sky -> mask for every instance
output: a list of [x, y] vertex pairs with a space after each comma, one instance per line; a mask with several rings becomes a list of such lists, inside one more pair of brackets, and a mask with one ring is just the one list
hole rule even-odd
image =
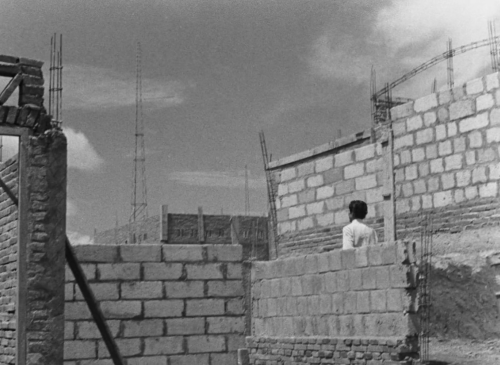
[[[131, 211], [135, 117], [136, 49], [139, 41], [142, 49], [142, 84], [145, 133], [148, 214], [158, 214], [161, 204], [168, 204], [170, 213], [195, 213], [200, 205], [206, 214], [243, 214], [245, 207], [245, 165], [249, 174], [250, 212], [263, 216], [266, 210], [266, 186], [258, 133], [264, 130], [268, 150], [275, 160], [334, 140], [340, 131], [343, 136], [370, 128], [370, 69], [375, 68], [379, 87], [398, 78], [429, 59], [445, 51], [448, 38], [452, 38], [454, 47], [488, 38], [487, 20], [500, 19], [500, 2], [496, 0], [351, 0], [347, 1], [323, 0], [43, 0], [0, 0], [0, 53], [45, 60], [44, 73], [47, 79], [51, 34], [63, 34], [63, 128], [68, 140], [68, 185], [67, 230], [71, 239], [78, 243], [92, 242], [94, 230], [100, 231], [128, 221]], [[454, 58], [455, 85], [491, 72], [489, 48], [482, 48]], [[393, 95], [415, 98], [428, 94], [436, 77], [438, 89], [446, 89], [446, 63], [441, 63], [395, 89]]]

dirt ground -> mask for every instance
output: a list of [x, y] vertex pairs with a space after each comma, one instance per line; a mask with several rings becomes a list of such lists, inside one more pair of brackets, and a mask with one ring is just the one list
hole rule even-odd
[[430, 365], [500, 365], [500, 339], [479, 340], [463, 339], [444, 340], [440, 339], [432, 338], [430, 342], [429, 351], [429, 355]]

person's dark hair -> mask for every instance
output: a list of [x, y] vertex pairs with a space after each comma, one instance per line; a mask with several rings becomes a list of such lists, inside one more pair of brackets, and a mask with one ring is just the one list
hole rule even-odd
[[349, 206], [349, 210], [355, 219], [363, 219], [366, 217], [367, 213], [367, 204], [363, 201], [358, 200], [354, 200], [350, 202]]

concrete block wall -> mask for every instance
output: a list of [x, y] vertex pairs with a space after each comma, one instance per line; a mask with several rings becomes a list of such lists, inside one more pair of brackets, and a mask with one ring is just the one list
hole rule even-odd
[[[187, 364], [208, 365], [233, 365], [237, 363], [236, 350], [244, 346], [245, 324], [245, 308], [242, 266], [242, 247], [236, 245], [87, 245], [75, 246], [75, 250], [122, 354], [129, 365], [141, 364], [183, 365]], [[104, 364], [111, 364], [108, 353], [97, 328], [91, 317], [83, 298], [68, 268], [66, 273], [65, 344], [65, 365], [82, 365], [97, 361]]]
[[[16, 350], [16, 326], [17, 260], [18, 214], [16, 206], [2, 189], [0, 197], [0, 280], [2, 284], [0, 287], [0, 364], [10, 364], [14, 363]], [[18, 192], [18, 161], [16, 156], [3, 163], [0, 167], [0, 177], [12, 191]]]
[[279, 255], [285, 256], [295, 253], [315, 252], [327, 245], [338, 247], [341, 243], [342, 227], [348, 223], [348, 206], [351, 200], [364, 200], [369, 204], [369, 211], [366, 221], [376, 228], [380, 241], [384, 240], [383, 219], [383, 170], [382, 147], [380, 143], [367, 143], [363, 142], [362, 146], [335, 144], [329, 150], [321, 149], [319, 154], [310, 154], [304, 160], [300, 154], [294, 162], [289, 159], [271, 165], [276, 191], [277, 227]]
[[[204, 241], [200, 243], [198, 232], [198, 214], [186, 214], [168, 213], [168, 240], [164, 243], [169, 244], [230, 244], [234, 241], [231, 224], [232, 219], [238, 219], [238, 242], [244, 246], [244, 258], [254, 256], [260, 259], [268, 259], [268, 229], [267, 217], [247, 216], [211, 215], [203, 215], [204, 234]], [[140, 236], [140, 243], [149, 244], [159, 243], [161, 239], [161, 230], [160, 215], [156, 215], [136, 223], [136, 231]], [[129, 236], [131, 229], [129, 224], [96, 233], [95, 241], [99, 244], [129, 244]]]
[[433, 94], [391, 109], [394, 153], [396, 210], [398, 237], [410, 236], [418, 231], [420, 223], [418, 216], [426, 212], [433, 212], [436, 229], [441, 232], [453, 233], [490, 226], [498, 226], [500, 209], [498, 205], [500, 170], [500, 89], [499, 74], [495, 73], [469, 82], [459, 87]]
[[[337, 351], [335, 358], [350, 358], [349, 351], [364, 353], [354, 357], [358, 360], [371, 360], [372, 352], [378, 352], [381, 360], [387, 360], [387, 355], [380, 354], [398, 351], [369, 348], [365, 344], [357, 349], [346, 348], [352, 345], [353, 338], [366, 340], [378, 346], [378, 340], [385, 341], [389, 338], [404, 345], [404, 357], [417, 351], [415, 342], [419, 331], [417, 314], [415, 248], [413, 244], [399, 242], [369, 246], [350, 250], [336, 250], [321, 254], [314, 254], [255, 263], [252, 269], [252, 336], [247, 339], [252, 364], [265, 364], [277, 358], [263, 356], [262, 347], [268, 347], [267, 355], [284, 350], [291, 350], [280, 355], [280, 361], [290, 361], [293, 356], [315, 357], [311, 355], [293, 355], [295, 350], [320, 350], [322, 346], [309, 348], [301, 346], [310, 338], [315, 345], [317, 336], [330, 339], [323, 344], [338, 346], [335, 350], [330, 349], [325, 351]], [[282, 346], [292, 334], [298, 341], [288, 346]], [[310, 359], [297, 362], [306, 364], [317, 363]], [[381, 342], [385, 347], [388, 342]]]

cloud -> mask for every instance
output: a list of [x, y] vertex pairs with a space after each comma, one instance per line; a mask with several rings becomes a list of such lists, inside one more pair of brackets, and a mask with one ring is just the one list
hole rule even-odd
[[350, 36], [332, 37], [329, 30], [316, 39], [312, 46], [310, 55], [308, 58], [308, 63], [312, 74], [327, 79], [334, 79], [349, 80], [358, 84], [367, 80], [369, 75], [369, 70], [371, 62], [368, 56], [361, 54], [360, 49], [354, 39]]
[[[70, 64], [64, 67], [64, 109], [83, 109], [116, 108], [136, 105], [136, 79], [134, 74], [122, 74], [110, 69]], [[185, 90], [194, 85], [190, 84], [185, 84], [178, 81], [165, 81], [154, 79], [142, 78], [142, 91], [143, 107], [163, 108], [181, 104], [185, 101]]]
[[74, 231], [67, 231], [67, 236], [71, 244], [74, 245], [94, 244], [94, 241], [90, 236], [82, 234], [78, 232]]
[[69, 127], [63, 127], [63, 131], [67, 137], [68, 143], [68, 167], [86, 171], [97, 171], [104, 165], [104, 161], [95, 150], [83, 132], [77, 131]]
[[[186, 185], [197, 186], [235, 188], [244, 188], [245, 184], [245, 172], [243, 171], [232, 172], [210, 171], [185, 171], [183, 172], [174, 172], [167, 175], [167, 179]], [[248, 183], [249, 189], [262, 189], [266, 187], [265, 177], [251, 178], [249, 176]]]
[[[409, 71], [426, 61], [445, 52], [447, 39], [451, 38], [454, 48], [488, 38], [487, 21], [500, 17], [500, 2], [496, 0], [442, 0], [438, 1], [426, 0], [418, 1], [393, 1], [391, 5], [382, 8], [377, 15], [375, 26], [370, 41], [386, 49], [393, 65], [397, 62]], [[454, 72], [455, 84], [459, 84], [478, 76], [490, 66], [489, 47], [480, 49], [454, 57]], [[446, 84], [446, 61], [442, 61], [442, 65], [431, 68], [432, 77], [438, 77], [438, 83]], [[404, 84], [403, 91], [413, 88], [422, 88], [422, 78]], [[430, 82], [426, 80], [425, 88], [430, 90]]]

